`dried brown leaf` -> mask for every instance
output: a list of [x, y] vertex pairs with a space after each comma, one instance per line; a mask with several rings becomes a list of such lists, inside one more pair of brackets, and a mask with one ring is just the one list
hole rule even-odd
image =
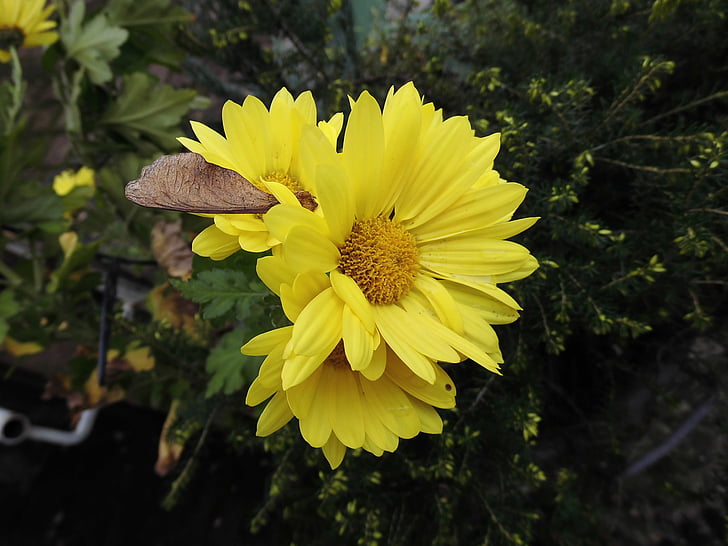
[[[219, 214], [230, 213], [242, 213], [263, 214], [278, 202], [274, 196], [257, 188], [246, 179], [234, 171], [208, 163], [199, 154], [191, 153], [162, 156], [142, 170], [140, 178], [128, 183], [125, 191], [127, 199], [141, 206], [186, 212]], [[314, 210], [317, 205], [310, 193], [304, 191], [295, 193], [304, 207]]]
[[193, 255], [190, 245], [181, 233], [182, 221], [170, 223], [161, 220], [155, 224], [151, 234], [151, 248], [156, 260], [165, 270], [169, 276], [188, 280], [191, 276]]

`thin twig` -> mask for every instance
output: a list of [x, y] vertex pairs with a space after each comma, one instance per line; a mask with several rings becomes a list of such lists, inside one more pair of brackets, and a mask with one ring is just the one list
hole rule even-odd
[[700, 134], [670, 136], [648, 135], [629, 135], [611, 140], [594, 147], [589, 150], [592, 152], [614, 144], [636, 140], [644, 140], [660, 142], [681, 141], [688, 141], [697, 139], [704, 135]]
[[713, 94], [680, 107], [668, 111], [658, 115], [643, 122], [643, 124], [652, 123], [658, 120], [705, 103], [723, 97], [728, 97], [728, 91], [722, 91]]
[[630, 465], [620, 477], [625, 478], [637, 475], [668, 454], [710, 413], [713, 408], [716, 399], [712, 395], [709, 399], [702, 403], [680, 427], [671, 434], [666, 441]]
[[695, 209], [690, 209], [685, 212], [708, 212], [728, 216], [728, 211], [724, 211], [719, 209], [707, 208], [693, 208]]
[[652, 67], [652, 69], [640, 79], [631, 91], [626, 95], [624, 99], [608, 112], [606, 116], [602, 121], [591, 133], [595, 133], [616, 115], [639, 91], [647, 80], [651, 77], [653, 73], [660, 69], [662, 65], [659, 64]]
[[638, 170], [660, 174], [687, 173], [691, 173], [690, 169], [684, 168], [676, 168], [666, 169], [650, 166], [638, 165], [596, 156], [593, 160], [617, 165], [620, 166], [631, 169]]

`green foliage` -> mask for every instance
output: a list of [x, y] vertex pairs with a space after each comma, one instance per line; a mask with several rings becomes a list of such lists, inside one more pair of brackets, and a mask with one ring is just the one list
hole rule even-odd
[[209, 397], [219, 393], [230, 395], [241, 390], [245, 386], [250, 384], [255, 379], [260, 363], [260, 358], [253, 358], [241, 354], [240, 347], [250, 336], [250, 331], [241, 327], [224, 335], [220, 340], [217, 346], [211, 350], [206, 363], [206, 371], [212, 376], [208, 383], [205, 396]]
[[85, 1], [75, 1], [71, 6], [68, 17], [62, 21], [60, 28], [60, 35], [68, 57], [73, 59], [87, 71], [91, 82], [98, 85], [111, 80], [112, 72], [109, 63], [120, 55], [120, 46], [127, 40], [129, 32], [124, 29], [110, 24], [106, 15], [101, 13], [84, 23], [85, 9]]
[[252, 300], [263, 298], [261, 281], [251, 280], [239, 272], [227, 269], [215, 270], [203, 271], [187, 282], [175, 282], [174, 284], [185, 297], [202, 305], [202, 316], [206, 319], [214, 319], [230, 313], [240, 321], [250, 315], [249, 308]]
[[8, 319], [12, 318], [20, 309], [19, 303], [14, 298], [14, 293], [10, 290], [3, 290], [0, 294], [0, 338], [4, 339], [8, 333], [9, 329]]
[[147, 155], [157, 149], [168, 151], [178, 148], [176, 138], [181, 117], [190, 109], [193, 100], [196, 96], [196, 91], [189, 89], [175, 89], [168, 85], [158, 85], [153, 77], [137, 72], [124, 77], [119, 95], [106, 111], [100, 121], [102, 125], [109, 126], [110, 130], [123, 138], [134, 148]]

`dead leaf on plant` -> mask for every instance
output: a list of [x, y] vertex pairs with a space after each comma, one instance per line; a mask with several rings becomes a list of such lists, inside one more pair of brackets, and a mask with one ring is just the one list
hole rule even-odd
[[181, 220], [170, 223], [160, 220], [155, 225], [151, 233], [151, 248], [156, 260], [165, 270], [170, 277], [189, 279], [191, 275], [193, 255], [189, 242], [183, 237], [181, 232], [182, 224]]
[[[140, 206], [185, 212], [218, 214], [233, 213], [263, 214], [279, 202], [274, 196], [256, 187], [237, 172], [206, 162], [201, 155], [192, 153], [162, 156], [143, 169], [139, 179], [129, 182], [125, 189], [126, 198]], [[318, 206], [310, 192], [300, 191], [295, 194], [302, 205], [310, 210], [314, 210]]]

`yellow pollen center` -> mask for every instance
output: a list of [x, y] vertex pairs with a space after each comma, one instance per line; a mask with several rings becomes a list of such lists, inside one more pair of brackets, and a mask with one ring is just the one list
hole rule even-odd
[[[261, 179], [270, 182], [277, 182], [287, 187], [293, 192], [303, 191], [303, 187], [297, 178], [293, 177], [290, 173], [281, 171], [271, 171], [262, 176]], [[265, 192], [270, 193], [262, 182], [263, 181], [255, 181], [254, 185]]]
[[382, 217], [358, 221], [354, 225], [351, 232], [340, 248], [339, 268], [346, 275], [354, 280], [370, 303], [375, 304], [391, 304], [397, 302], [408, 292], [412, 285], [419, 267], [417, 246], [414, 236], [404, 229], [397, 223]]
[[344, 346], [342, 342], [339, 342], [327, 358], [324, 363], [335, 368], [349, 367], [350, 366], [345, 354]]

